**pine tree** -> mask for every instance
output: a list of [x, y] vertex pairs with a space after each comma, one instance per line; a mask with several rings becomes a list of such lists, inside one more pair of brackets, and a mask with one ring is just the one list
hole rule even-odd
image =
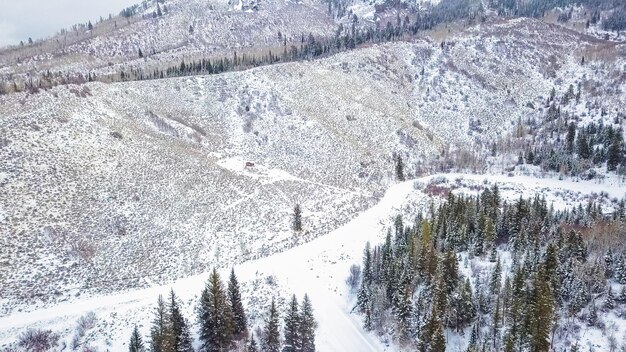
[[138, 56], [139, 58], [143, 58], [143, 56], [144, 56], [142, 51], [140, 47], [138, 50]]
[[369, 308], [371, 295], [372, 271], [372, 266], [371, 251], [369, 242], [368, 242], [364, 251], [363, 264], [363, 270], [360, 288], [357, 294], [357, 307], [360, 313], [365, 313], [366, 309]]
[[159, 294], [155, 313], [155, 317], [151, 331], [151, 352], [168, 352], [173, 351], [173, 347], [171, 344], [171, 329], [169, 325], [170, 319], [167, 308], [162, 296]]
[[404, 170], [404, 164], [401, 156], [399, 154], [396, 158], [395, 168], [395, 172], [397, 180], [403, 182], [401, 181], [405, 181]]
[[494, 269], [491, 276], [490, 283], [490, 290], [492, 294], [498, 294], [500, 290], [501, 286], [502, 272], [501, 266], [500, 259], [498, 258]]
[[300, 328], [301, 348], [301, 352], [315, 352], [315, 329], [317, 325], [314, 317], [312, 305], [310, 300], [307, 294], [305, 294], [302, 302], [301, 309], [300, 319], [299, 324]]
[[534, 286], [531, 317], [529, 317], [531, 322], [530, 330], [532, 338], [531, 342], [532, 350], [537, 351], [549, 351], [550, 345], [550, 333], [554, 317], [554, 302], [549, 282], [549, 279], [545, 271], [545, 267], [540, 265], [534, 281]]
[[433, 304], [430, 315], [425, 325], [421, 331], [418, 348], [419, 351], [438, 352], [445, 352], [445, 338], [442, 324], [439, 318], [440, 314], [436, 304]]
[[[87, 27], [89, 31], [93, 30], [93, 23], [92, 25], [91, 21], [89, 21]], [[29, 43], [33, 44], [32, 43], [32, 39], [29, 38]]]
[[201, 352], [220, 352], [229, 348], [232, 342], [232, 329], [233, 321], [232, 314], [226, 293], [224, 291], [221, 280], [217, 272], [214, 268], [202, 293], [198, 310], [198, 317], [200, 328], [199, 338], [201, 342]]
[[129, 352], [144, 352], [144, 346], [141, 335], [140, 334], [136, 325], [135, 325], [129, 344]]
[[302, 231], [302, 217], [300, 204], [297, 204], [294, 206], [293, 221], [292, 227], [294, 231]]
[[173, 290], [171, 290], [169, 304], [169, 313], [168, 315], [170, 320], [169, 324], [171, 332], [171, 345], [173, 349], [172, 351], [179, 352], [193, 352], [192, 342], [188, 326], [186, 319], [182, 315], [177, 298]]
[[247, 335], [247, 322], [246, 315], [243, 304], [241, 298], [240, 289], [236, 275], [233, 268], [230, 275], [228, 286], [228, 294], [229, 302], [231, 309], [233, 317], [233, 334], [236, 338], [240, 338]]
[[283, 352], [295, 352], [301, 350], [300, 324], [300, 317], [298, 309], [298, 304], [297, 299], [295, 295], [293, 295], [286, 316], [284, 320], [285, 327], [284, 328], [284, 336], [285, 338]]
[[607, 294], [604, 305], [605, 309], [610, 310], [614, 309], [615, 305], [614, 301], [614, 297], [611, 285], [609, 283], [609, 287], [607, 293]]
[[577, 142], [577, 151], [580, 158], [585, 159], [585, 160], [590, 158], [591, 156], [591, 149], [588, 142], [587, 137], [584, 133], [579, 133], [578, 139]]
[[616, 171], [618, 166], [621, 161], [621, 153], [622, 145], [621, 140], [618, 133], [613, 138], [613, 139], [608, 151], [607, 164], [607, 171]]
[[251, 334], [250, 341], [249, 346], [248, 344], [247, 352], [258, 352], [258, 349], [256, 339], [254, 336], [254, 334]]
[[262, 352], [280, 352], [280, 343], [279, 320], [278, 315], [274, 299], [272, 299], [268, 317], [265, 323], [264, 333], [262, 345]]
[[572, 121], [568, 126], [568, 130], [566, 138], [567, 146], [567, 150], [570, 154], [573, 153], [574, 149], [574, 142], [576, 133], [576, 129], [575, 125]]
[[500, 330], [501, 310], [500, 301], [499, 297], [496, 297], [496, 304], [494, 308], [493, 315], [492, 338], [492, 343], [494, 350], [497, 350], [497, 346], [499, 339]]

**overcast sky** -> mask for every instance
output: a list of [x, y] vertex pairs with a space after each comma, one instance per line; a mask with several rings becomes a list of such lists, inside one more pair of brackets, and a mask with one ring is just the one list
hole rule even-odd
[[124, 8], [141, 0], [0, 0], [0, 47], [5, 45], [18, 44], [22, 39], [25, 43], [29, 37], [36, 39], [51, 36], [63, 28], [68, 28], [75, 23], [84, 23], [90, 20], [94, 21], [102, 17], [108, 17], [108, 13], [117, 14]]

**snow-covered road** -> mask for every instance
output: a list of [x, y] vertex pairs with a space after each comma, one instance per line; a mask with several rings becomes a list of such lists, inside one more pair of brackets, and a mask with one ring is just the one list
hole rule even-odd
[[[316, 344], [319, 351], [383, 351], [388, 350], [376, 337], [363, 331], [360, 319], [349, 312], [351, 308], [348, 301], [345, 280], [352, 264], [360, 262], [363, 249], [367, 241], [380, 241], [386, 224], [413, 189], [411, 181], [392, 186], [378, 204], [362, 213], [345, 225], [328, 234], [308, 243], [276, 255], [244, 263], [235, 268], [240, 281], [245, 282], [261, 275], [265, 276], [274, 275], [283, 288], [301, 297], [306, 293], [310, 296], [319, 326], [316, 332]], [[127, 324], [137, 310], [150, 312], [159, 294], [167, 294], [172, 287], [183, 300], [188, 300], [201, 291], [207, 278], [207, 273], [179, 280], [171, 285], [154, 287], [113, 295], [73, 300], [46, 308], [0, 317], [0, 345], [14, 341], [16, 336], [26, 328], [32, 326], [52, 329], [56, 331], [71, 331], [77, 318], [91, 310], [101, 317]], [[114, 351], [124, 351], [131, 325], [110, 336], [107, 343], [101, 343], [100, 347]], [[222, 277], [227, 278], [227, 271], [223, 271]], [[143, 321], [144, 326], [149, 322]]]
[[[320, 352], [343, 351], [393, 351], [393, 347], [386, 347], [375, 335], [364, 332], [359, 315], [350, 314], [351, 308], [345, 281], [351, 265], [361, 262], [363, 249], [368, 241], [377, 244], [382, 242], [386, 228], [404, 205], [427, 199], [420, 190], [415, 190], [413, 180], [391, 186], [380, 201], [373, 207], [363, 212], [343, 226], [310, 242], [278, 254], [244, 263], [234, 267], [241, 283], [249, 283], [260, 278], [275, 277], [284, 296], [294, 292], [300, 300], [305, 292], [310, 296], [319, 326], [316, 332], [316, 345]], [[206, 273], [179, 280], [170, 285], [158, 286], [108, 296], [78, 298], [41, 309], [0, 317], [0, 346], [15, 341], [17, 335], [27, 327], [39, 327], [61, 332], [68, 342], [75, 328], [77, 318], [89, 312], [95, 312], [102, 324], [95, 329], [106, 332], [107, 336], [95, 336], [92, 344], [109, 351], [124, 351], [126, 342], [133, 325], [138, 324], [144, 334], [148, 333], [153, 308], [159, 294], [166, 295], [172, 287], [186, 305], [186, 314], [191, 321], [195, 321], [193, 307], [208, 278]], [[626, 186], [622, 184], [564, 181], [517, 176], [448, 174], [428, 177], [418, 180], [422, 185], [434, 177], [445, 176], [451, 185], [461, 178], [473, 186], [484, 184], [483, 180], [500, 183], [503, 197], [516, 200], [520, 195], [527, 197], [537, 194], [547, 196], [550, 205], [560, 208], [586, 204], [587, 200], [584, 196], [608, 191], [610, 197], [622, 197], [626, 191]], [[466, 186], [457, 190], [463, 192], [473, 192]], [[229, 268], [221, 272], [223, 278], [227, 278]], [[260, 297], [264, 302], [272, 297]], [[249, 297], [260, 293], [250, 292]]]

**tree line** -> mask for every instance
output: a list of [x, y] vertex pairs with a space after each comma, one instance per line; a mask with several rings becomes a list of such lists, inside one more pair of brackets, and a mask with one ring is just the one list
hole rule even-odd
[[[226, 289], [222, 283], [220, 276], [214, 268], [198, 301], [197, 312], [198, 338], [200, 342], [200, 352], [244, 351], [249, 352], [315, 352], [315, 329], [317, 325], [309, 297], [305, 294], [301, 304], [299, 304], [297, 298], [293, 295], [284, 318], [283, 338], [281, 335], [281, 327], [279, 313], [273, 298], [264, 325], [260, 332], [260, 336], [256, 336], [250, 331], [245, 310], [242, 302], [239, 283], [232, 269]], [[193, 352], [193, 338], [191, 334], [191, 325], [181, 312], [181, 303], [172, 289], [167, 300], [159, 295], [149, 338], [146, 344], [136, 325], [133, 329], [129, 343], [129, 352]]]
[[[161, 69], [125, 68], [113, 74], [104, 74], [96, 77], [95, 73], [55, 74], [48, 73], [34, 79], [30, 78], [23, 82], [0, 82], [0, 94], [24, 91], [35, 93], [42, 89], [47, 89], [57, 85], [70, 84], [80, 84], [92, 81], [112, 82], [145, 80], [194, 75], [217, 74], [277, 63], [305, 60], [331, 55], [369, 44], [405, 40], [412, 38], [421, 30], [431, 29], [440, 24], [464, 19], [469, 23], [485, 20], [487, 12], [482, 2], [477, 4], [467, 0], [443, 0], [424, 11], [411, 11], [412, 15], [401, 18], [398, 12], [395, 20], [376, 21], [375, 25], [361, 25], [356, 15], [352, 13], [349, 26], [340, 23], [334, 35], [330, 37], [318, 37], [302, 34], [299, 40], [289, 42], [279, 32], [277, 36], [283, 47], [259, 55], [236, 51], [228, 57], [188, 59]], [[611, 15], [603, 21], [605, 29], [616, 30], [626, 29], [626, 7], [617, 0], [534, 0], [530, 1], [512, 0], [493, 0], [487, 4], [497, 10], [500, 16], [542, 17], [549, 9], [582, 3], [599, 14], [599, 10], [612, 9]], [[338, 18], [351, 14], [347, 11], [348, 3], [341, 0], [328, 0], [328, 13]], [[124, 17], [134, 17], [140, 8], [138, 4], [123, 10], [120, 15]], [[167, 10], [158, 4], [152, 17], [161, 17]], [[147, 53], [138, 47], [137, 58], [144, 58]], [[597, 14], [596, 21], [601, 18]], [[143, 8], [147, 6], [144, 1]]]

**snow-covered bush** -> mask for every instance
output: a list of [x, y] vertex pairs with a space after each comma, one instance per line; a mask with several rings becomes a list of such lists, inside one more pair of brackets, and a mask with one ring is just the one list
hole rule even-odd
[[43, 352], [49, 350], [58, 345], [59, 335], [55, 333], [50, 330], [32, 329], [28, 329], [20, 335], [18, 342], [18, 346], [23, 348], [28, 351], [37, 352]]

